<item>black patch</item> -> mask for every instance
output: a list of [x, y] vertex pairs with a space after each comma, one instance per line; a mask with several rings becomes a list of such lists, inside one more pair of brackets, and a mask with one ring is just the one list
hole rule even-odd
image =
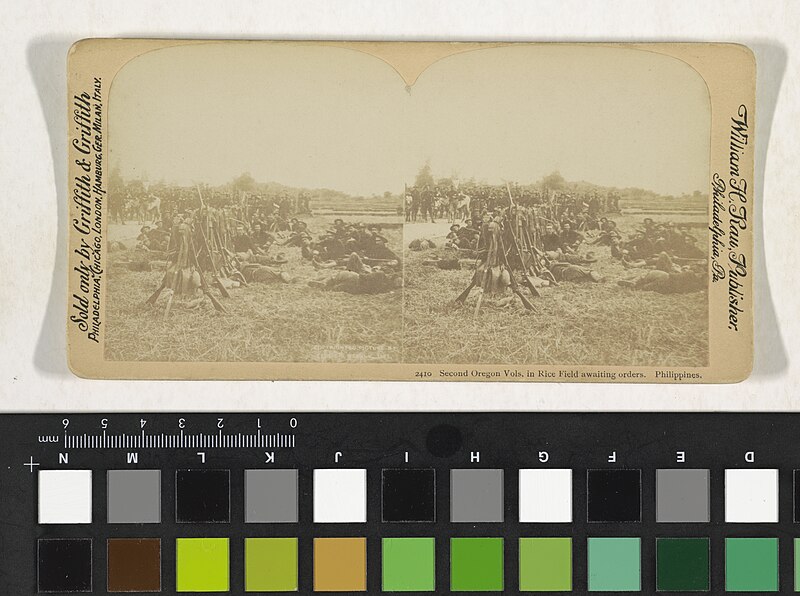
[[181, 523], [230, 523], [230, 474], [228, 470], [179, 470], [176, 474], [176, 522]]
[[39, 539], [38, 544], [38, 592], [42, 593], [65, 592], [92, 592], [92, 539]]
[[435, 522], [435, 471], [431, 469], [385, 469], [382, 473], [382, 517], [384, 522]]
[[794, 522], [800, 523], [800, 486], [798, 483], [800, 480], [799, 470], [794, 470], [793, 475], [793, 487], [794, 491], [793, 496]]
[[587, 474], [587, 488], [588, 512], [587, 521], [592, 522], [641, 522], [641, 470], [589, 470]]

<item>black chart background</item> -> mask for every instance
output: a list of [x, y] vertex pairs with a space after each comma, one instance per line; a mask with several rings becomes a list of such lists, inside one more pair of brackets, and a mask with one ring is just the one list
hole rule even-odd
[[[317, 536], [367, 537], [368, 592], [380, 593], [381, 537], [435, 536], [437, 593], [449, 591], [449, 538], [461, 536], [505, 537], [505, 589], [510, 593], [518, 590], [518, 537], [565, 536], [573, 537], [573, 592], [586, 592], [586, 536], [628, 536], [641, 538], [642, 592], [655, 592], [655, 537], [672, 536], [711, 537], [711, 586], [714, 593], [724, 591], [724, 537], [778, 537], [780, 541], [780, 592], [794, 593], [792, 540], [799, 529], [793, 518], [793, 470], [800, 467], [800, 414], [439, 413], [238, 413], [237, 414], [0, 415], [0, 593], [21, 596], [36, 594], [36, 538], [81, 537], [94, 538], [94, 594], [106, 594], [106, 539], [110, 537], [160, 537], [162, 541], [162, 594], [175, 594], [175, 537], [230, 537], [230, 593], [244, 593], [244, 537], [299, 536], [299, 593], [312, 592], [312, 539]], [[296, 447], [275, 449], [275, 464], [265, 464], [265, 449], [69, 449], [69, 465], [59, 465], [62, 444], [39, 443], [39, 435], [64, 436], [63, 418], [69, 418], [69, 434], [102, 434], [101, 419], [107, 419], [109, 433], [140, 433], [140, 419], [146, 419], [149, 433], [178, 433], [178, 420], [183, 417], [186, 432], [218, 433], [218, 419], [223, 417], [224, 433], [254, 433], [260, 419], [263, 432], [294, 433]], [[37, 476], [24, 465], [32, 456], [41, 469], [93, 469], [93, 524], [37, 526]], [[711, 524], [655, 524], [655, 470], [660, 467], [708, 468], [711, 472]], [[778, 468], [780, 472], [780, 524], [724, 524], [724, 468]], [[162, 469], [162, 523], [157, 525], [107, 525], [105, 469]], [[504, 468], [505, 523], [455, 524], [449, 521], [449, 469], [464, 467]], [[573, 524], [519, 524], [518, 519], [518, 469], [540, 467], [573, 468]], [[299, 524], [244, 524], [244, 470], [272, 466], [299, 469]], [[176, 469], [227, 469], [231, 471], [231, 524], [176, 524], [174, 494]], [[335, 467], [367, 468], [367, 524], [313, 524], [312, 469]], [[642, 521], [638, 523], [588, 523], [586, 512], [586, 470], [607, 468], [642, 469]], [[436, 521], [432, 523], [381, 523], [381, 472], [382, 468], [434, 468], [436, 472]], [[129, 467], [125, 455], [137, 450], [140, 463]], [[551, 455], [546, 465], [539, 462], [536, 454], [543, 449]], [[686, 451], [686, 463], [675, 463], [677, 450]], [[755, 451], [755, 463], [745, 463], [746, 451]], [[472, 451], [480, 451], [480, 463], [470, 462]], [[610, 452], [617, 451], [616, 464], [606, 461]], [[201, 464], [197, 451], [206, 451], [206, 464]], [[334, 453], [341, 452], [340, 463], [334, 463]], [[437, 456], [427, 450], [434, 445]]]

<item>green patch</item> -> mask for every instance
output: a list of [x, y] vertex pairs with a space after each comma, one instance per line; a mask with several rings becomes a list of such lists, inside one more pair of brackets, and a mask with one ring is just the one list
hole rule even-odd
[[708, 538], [657, 538], [656, 543], [656, 566], [657, 572], [656, 585], [658, 591], [706, 591], [710, 590], [709, 569], [709, 550], [710, 546]]
[[388, 592], [398, 592], [415, 591], [419, 592], [434, 591], [435, 587], [435, 538], [382, 538], [382, 590]]
[[778, 591], [778, 538], [725, 538], [725, 560], [726, 590], [737, 592], [773, 592]]
[[298, 571], [297, 538], [245, 538], [245, 592], [297, 591], [298, 586]]
[[177, 538], [176, 543], [176, 591], [181, 592], [227, 592], [229, 588], [229, 540], [225, 538]]
[[521, 591], [572, 591], [572, 538], [520, 538], [519, 545], [519, 571], [520, 575], [519, 586]]
[[504, 587], [503, 538], [451, 538], [451, 591], [502, 591]]
[[588, 591], [611, 591], [618, 592], [641, 591], [641, 569], [640, 538], [589, 538], [587, 542], [588, 554]]

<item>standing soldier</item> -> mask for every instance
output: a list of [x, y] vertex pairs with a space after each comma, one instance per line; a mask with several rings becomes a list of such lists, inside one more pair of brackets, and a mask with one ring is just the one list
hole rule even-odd
[[147, 211], [149, 200], [145, 194], [141, 194], [137, 200], [137, 204], [138, 220], [139, 224], [146, 224]]
[[279, 203], [278, 212], [280, 217], [287, 221], [291, 212], [291, 201], [287, 194], [283, 193]]
[[125, 199], [120, 191], [116, 191], [109, 194], [110, 202], [110, 207], [111, 221], [114, 223], [118, 223], [125, 224], [124, 215], [124, 207]]
[[428, 222], [428, 214], [430, 214], [431, 223], [435, 223], [433, 209], [433, 203], [434, 197], [429, 185], [425, 185], [421, 193], [420, 201], [422, 214], [424, 221]]
[[417, 188], [412, 188], [410, 192], [412, 196], [412, 204], [411, 208], [412, 216], [412, 221], [416, 223], [420, 208], [420, 190]]

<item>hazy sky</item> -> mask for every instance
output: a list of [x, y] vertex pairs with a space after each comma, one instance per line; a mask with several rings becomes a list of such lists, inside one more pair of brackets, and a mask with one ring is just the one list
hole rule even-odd
[[399, 192], [426, 160], [430, 160], [435, 175], [530, 183], [558, 168], [567, 180], [583, 180], [603, 185], [644, 187], [668, 195], [707, 189], [710, 110], [706, 88], [699, 75], [682, 62], [647, 52], [623, 49], [554, 46], [494, 48], [450, 56], [426, 69], [409, 92], [400, 76], [382, 60], [357, 51], [325, 47], [255, 44], [187, 46], [152, 52], [129, 62], [114, 80], [111, 91], [109, 125], [111, 159], [126, 178], [146, 176], [152, 181], [221, 184], [248, 170], [257, 181], [273, 181], [292, 186], [325, 187], [356, 194]]

